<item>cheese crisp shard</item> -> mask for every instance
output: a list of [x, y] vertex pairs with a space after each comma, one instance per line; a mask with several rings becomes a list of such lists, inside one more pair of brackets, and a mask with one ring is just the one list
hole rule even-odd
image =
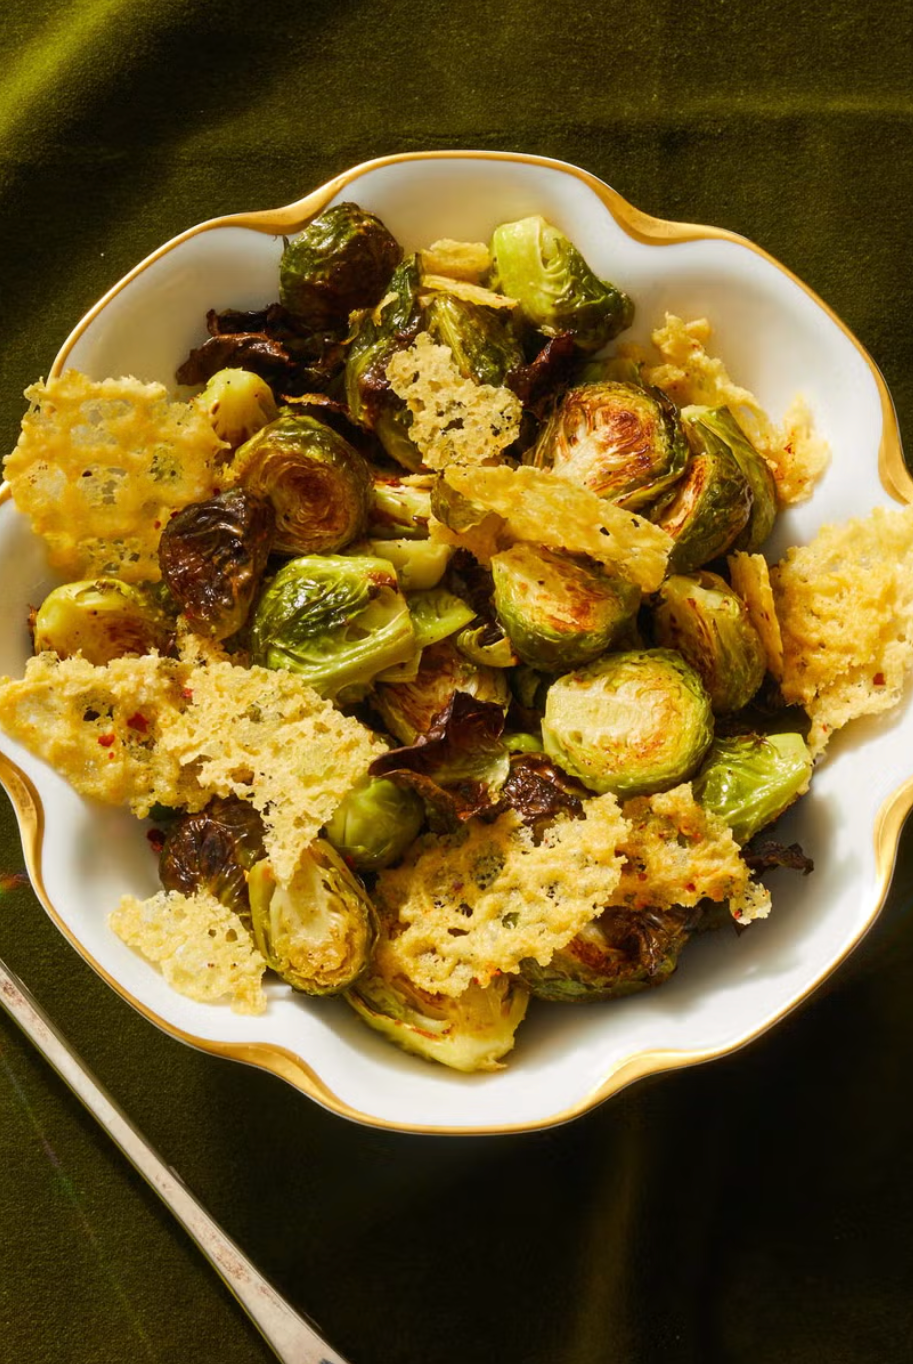
[[731, 586], [744, 603], [749, 613], [749, 617], [763, 644], [769, 670], [775, 679], [780, 680], [783, 674], [783, 643], [771, 583], [769, 566], [763, 556], [739, 551], [728, 558]]
[[229, 1002], [234, 1013], [251, 1015], [264, 1013], [268, 1003], [261, 983], [266, 964], [241, 919], [206, 890], [187, 897], [184, 893], [163, 891], [144, 901], [126, 895], [108, 919], [113, 931], [128, 945], [139, 951], [148, 961], [159, 965], [166, 981], [176, 992], [204, 1003]]
[[467, 242], [444, 238], [435, 242], [420, 252], [422, 274], [444, 276], [450, 280], [457, 279], [478, 284], [491, 265], [491, 258], [488, 246], [482, 242]]
[[712, 333], [711, 324], [704, 318], [686, 322], [672, 314], [666, 314], [664, 326], [653, 331], [652, 340], [662, 356], [662, 364], [645, 368], [644, 376], [647, 382], [661, 388], [682, 408], [694, 404], [729, 407], [748, 437], [766, 460], [774, 477], [781, 507], [806, 500], [829, 463], [829, 451], [826, 443], [815, 434], [810, 412], [804, 398], [796, 396], [779, 426], [772, 422], [753, 393], [732, 381], [722, 360], [709, 354], [706, 348]]
[[[648, 592], [656, 591], [662, 583], [673, 541], [665, 531], [633, 512], [625, 510], [545, 469], [499, 466], [472, 470], [450, 467], [445, 474], [446, 483], [477, 507], [502, 518], [498, 549], [520, 541], [591, 556]], [[480, 546], [484, 552], [493, 541], [489, 524], [488, 537]], [[450, 534], [451, 543], [464, 543], [458, 534]]]
[[729, 899], [734, 918], [763, 917], [770, 904], [767, 891], [751, 881], [750, 873], [731, 830], [722, 818], [702, 808], [694, 799], [690, 783], [682, 784], [668, 791], [626, 801], [621, 808], [629, 831], [619, 848], [625, 859], [619, 883], [610, 904], [635, 909], [669, 909], [677, 905], [692, 907], [705, 898], [718, 903]]
[[357, 720], [344, 716], [293, 673], [216, 662], [200, 667], [152, 655], [111, 660], [106, 666], [93, 666], [79, 656], [61, 661], [50, 653], [29, 660], [24, 680], [0, 682], [0, 727], [54, 767], [82, 794], [130, 808], [142, 818], [155, 803], [198, 811], [214, 796], [236, 795], [251, 802], [264, 815], [267, 848], [278, 878], [289, 879], [301, 855], [384, 746]]
[[876, 507], [868, 517], [823, 527], [809, 545], [792, 548], [770, 574], [783, 640], [782, 692], [787, 701], [801, 704], [813, 719], [808, 744], [814, 754], [822, 752], [833, 732], [855, 717], [887, 711], [897, 703], [913, 659], [913, 507], [894, 509]]
[[195, 403], [171, 401], [161, 383], [144, 384], [134, 378], [92, 380], [72, 369], [61, 376], [29, 387], [24, 395], [31, 401], [17, 445], [6, 461], [5, 471], [16, 506], [29, 517], [34, 531], [47, 542], [51, 564], [73, 578], [114, 575], [128, 582], [159, 581], [158, 543], [172, 512], [213, 494], [215, 464], [225, 446]]
[[609, 902], [618, 884], [622, 859], [615, 851], [626, 835], [626, 825], [613, 795], [605, 795], [585, 802], [586, 819], [555, 821], [538, 845], [515, 811], [508, 811], [491, 824], [475, 820], [460, 834], [422, 839], [401, 866], [380, 873], [374, 897], [390, 936], [390, 947], [407, 975], [423, 990], [457, 997], [474, 982], [486, 987], [500, 972], [516, 972], [523, 958], [533, 958], [543, 965]]
[[502, 451], [515, 441], [519, 433], [522, 409], [519, 399], [509, 389], [476, 383], [462, 376], [453, 360], [449, 346], [435, 344], [430, 335], [423, 332], [418, 335], [413, 346], [396, 353], [386, 366], [386, 374], [394, 392], [405, 401], [412, 418], [408, 431], [426, 466], [433, 469], [443, 469], [454, 463], [475, 465], [500, 458]]

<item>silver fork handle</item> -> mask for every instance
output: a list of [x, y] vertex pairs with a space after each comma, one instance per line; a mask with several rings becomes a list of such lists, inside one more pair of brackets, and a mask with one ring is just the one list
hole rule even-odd
[[0, 1003], [77, 1097], [114, 1140], [126, 1157], [164, 1202], [204, 1254], [283, 1364], [347, 1364], [323, 1339], [318, 1332], [278, 1294], [191, 1193], [176, 1172], [163, 1161], [94, 1077], [30, 994], [18, 977], [0, 960]]

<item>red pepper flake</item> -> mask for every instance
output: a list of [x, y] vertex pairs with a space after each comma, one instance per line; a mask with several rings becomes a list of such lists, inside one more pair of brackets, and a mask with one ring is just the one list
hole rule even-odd
[[108, 748], [114, 744], [116, 737], [114, 733], [106, 733], [98, 737], [97, 743], [104, 748]]
[[685, 889], [693, 894], [696, 890], [696, 887], [694, 883], [690, 882], [691, 883], [687, 883]]
[[873, 678], [873, 685], [879, 687], [883, 687], [886, 681], [885, 676], [882, 672], [877, 672]]
[[189, 701], [193, 701], [193, 692], [192, 688], [188, 686], [181, 687], [181, 694], [183, 698]]
[[127, 719], [127, 726], [141, 733], [146, 733], [149, 727], [147, 719], [140, 713], [138, 712]]
[[157, 853], [161, 852], [165, 842], [165, 835], [163, 831], [155, 827], [147, 832], [146, 838], [152, 850]]

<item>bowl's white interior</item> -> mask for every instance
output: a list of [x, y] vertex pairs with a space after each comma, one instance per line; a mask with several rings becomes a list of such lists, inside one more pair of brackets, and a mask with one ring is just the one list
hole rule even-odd
[[[141, 828], [128, 815], [85, 803], [53, 772], [5, 738], [1, 746], [33, 778], [47, 817], [41, 870], [50, 901], [86, 954], [163, 1021], [201, 1040], [276, 1044], [301, 1057], [340, 1102], [378, 1122], [453, 1131], [542, 1124], [575, 1110], [625, 1062], [644, 1052], [721, 1053], [755, 1034], [802, 996], [865, 930], [880, 893], [872, 835], [877, 810], [913, 768], [913, 710], [908, 705], [883, 720], [862, 722], [833, 742], [810, 795], [784, 823], [783, 838], [799, 840], [817, 864], [814, 876], [779, 872], [773, 877], [774, 915], [748, 932], [710, 934], [688, 947], [678, 974], [659, 990], [589, 1009], [534, 1004], [505, 1072], [467, 1078], [401, 1054], [366, 1029], [342, 1001], [308, 1002], [276, 983], [267, 1015], [252, 1020], [182, 998], [108, 930], [105, 918], [125, 890], [145, 896], [157, 888], [156, 868]], [[753, 390], [776, 417], [799, 390], [805, 395], [832, 450], [832, 465], [811, 502], [783, 517], [771, 551], [808, 539], [819, 525], [888, 501], [876, 474], [882, 417], [876, 383], [859, 349], [807, 293], [766, 258], [739, 243], [713, 239], [669, 245], [644, 245], [626, 235], [588, 185], [560, 167], [467, 158], [409, 162], [367, 170], [341, 194], [378, 213], [408, 249], [444, 236], [485, 240], [499, 221], [540, 212], [572, 236], [596, 270], [631, 293], [639, 310], [630, 338], [644, 342], [666, 310], [712, 319], [717, 345], [735, 379]], [[282, 240], [249, 229], [216, 227], [199, 233], [161, 255], [110, 301], [79, 338], [66, 362], [98, 378], [127, 373], [172, 385], [175, 365], [204, 338], [206, 309], [262, 305], [274, 299]], [[0, 673], [21, 675], [28, 652], [24, 612], [50, 585], [43, 552], [11, 505], [0, 508], [0, 563], [7, 603], [0, 634]]]

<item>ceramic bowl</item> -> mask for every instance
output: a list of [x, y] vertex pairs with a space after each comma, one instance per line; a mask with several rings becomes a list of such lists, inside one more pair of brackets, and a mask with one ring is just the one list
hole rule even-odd
[[[343, 1001], [308, 1001], [275, 983], [266, 1015], [251, 1019], [182, 998], [107, 928], [107, 915], [125, 891], [146, 897], [158, 888], [143, 829], [129, 815], [82, 800], [50, 769], [6, 738], [0, 739], [2, 778], [18, 813], [30, 872], [43, 904], [71, 943], [122, 996], [162, 1029], [197, 1047], [271, 1070], [337, 1114], [379, 1126], [413, 1132], [488, 1133], [539, 1128], [578, 1116], [640, 1077], [727, 1054], [759, 1035], [809, 995], [860, 940], [883, 904], [903, 819], [913, 801], [913, 706], [908, 702], [887, 717], [858, 722], [832, 742], [809, 795], [784, 822], [785, 841], [799, 840], [816, 864], [812, 877], [780, 872], [773, 879], [774, 913], [745, 933], [709, 933], [688, 947], [677, 974], [660, 989], [596, 1007], [533, 1006], [505, 1071], [467, 1077], [401, 1053], [365, 1028]], [[890, 398], [874, 363], [829, 309], [765, 251], [723, 230], [656, 220], [636, 210], [605, 184], [573, 166], [521, 154], [447, 152], [386, 158], [354, 168], [289, 207], [208, 221], [162, 246], [111, 290], [78, 325], [55, 360], [53, 373], [72, 365], [95, 377], [128, 374], [173, 385], [174, 366], [204, 337], [206, 309], [260, 306], [275, 298], [282, 240], [331, 203], [353, 199], [379, 215], [408, 250], [445, 236], [484, 241], [499, 222], [539, 212], [570, 234], [596, 271], [627, 289], [638, 305], [631, 339], [644, 341], [666, 311], [712, 319], [715, 346], [737, 381], [752, 389], [775, 418], [801, 391], [832, 451], [832, 464], [811, 501], [781, 517], [769, 555], [808, 539], [822, 523], [859, 514], [881, 502], [913, 499]], [[8, 498], [0, 510], [0, 566], [6, 603], [0, 627], [0, 674], [21, 675], [28, 652], [24, 613], [52, 584], [42, 548]]]

